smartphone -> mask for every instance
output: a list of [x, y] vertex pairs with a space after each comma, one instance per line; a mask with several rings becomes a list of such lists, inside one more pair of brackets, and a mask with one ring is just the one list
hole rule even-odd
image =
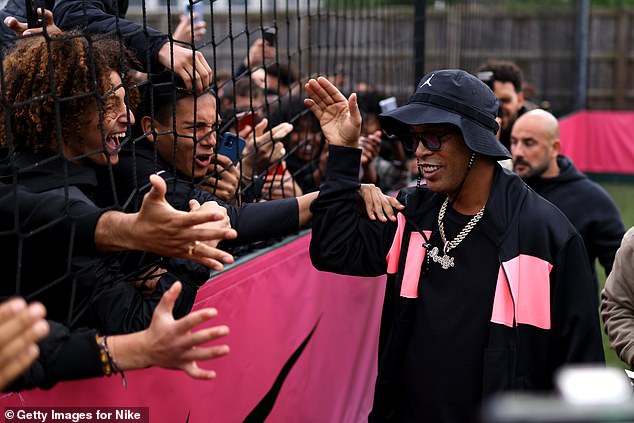
[[276, 32], [276, 27], [266, 29], [263, 33], [263, 37], [264, 41], [268, 42], [271, 46], [275, 46], [276, 44], [276, 37], [277, 39]]
[[248, 111], [241, 115], [238, 119], [238, 132], [242, 131], [246, 126], [250, 126], [253, 130], [254, 129], [257, 122], [255, 120], [255, 115], [252, 111]]
[[192, 13], [198, 15], [194, 19], [194, 23], [196, 23], [204, 21], [204, 11], [203, 2], [199, 1], [193, 4], [193, 0], [185, 0], [184, 6], [183, 15], [188, 18], [192, 18]]
[[43, 19], [37, 12], [37, 8], [41, 6], [44, 10], [44, 5], [41, 4], [41, 2], [36, 2], [39, 4], [35, 4], [35, 1], [26, 0], [26, 11], [27, 25], [29, 29], [34, 28], [42, 28], [44, 24]]
[[237, 135], [230, 132], [226, 132], [221, 138], [216, 146], [216, 153], [227, 157], [231, 160], [234, 165], [237, 164], [241, 157], [242, 151], [246, 145], [246, 141], [242, 138]]

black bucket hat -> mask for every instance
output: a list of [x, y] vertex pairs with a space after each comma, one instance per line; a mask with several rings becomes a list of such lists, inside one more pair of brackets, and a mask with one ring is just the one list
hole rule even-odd
[[499, 126], [495, 119], [498, 112], [498, 100], [488, 86], [474, 76], [462, 70], [436, 70], [425, 75], [418, 85], [416, 91], [410, 98], [407, 104], [389, 112], [378, 115], [382, 126], [389, 135], [394, 135], [405, 141], [411, 138], [409, 125], [448, 123], [455, 125], [461, 130], [465, 144], [473, 152], [500, 160], [511, 158], [511, 154], [496, 137]]

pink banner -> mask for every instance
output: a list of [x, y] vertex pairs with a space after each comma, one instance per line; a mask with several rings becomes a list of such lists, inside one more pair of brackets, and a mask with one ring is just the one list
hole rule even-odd
[[179, 372], [157, 369], [127, 372], [128, 390], [123, 389], [120, 377], [105, 378], [59, 384], [50, 391], [36, 390], [0, 397], [1, 406], [62, 407], [149, 407], [151, 423], [186, 422], [189, 413], [189, 423], [210, 422], [242, 422], [270, 389], [283, 366], [317, 324], [315, 332], [285, 380], [267, 422], [353, 422], [366, 420], [371, 407], [376, 373], [377, 343], [382, 300], [385, 287], [384, 278], [354, 278], [319, 272], [312, 267], [308, 254], [309, 235], [263, 255], [211, 280], [200, 289], [195, 307], [215, 306], [220, 312], [215, 324], [228, 324], [232, 332], [226, 339], [232, 350], [228, 356], [200, 364], [204, 367], [216, 369], [218, 376], [214, 381], [196, 381]]
[[634, 112], [582, 111], [560, 119], [560, 128], [561, 150], [563, 154], [571, 158], [578, 169], [584, 172], [621, 174], [634, 174], [634, 141], [631, 130], [634, 126]]

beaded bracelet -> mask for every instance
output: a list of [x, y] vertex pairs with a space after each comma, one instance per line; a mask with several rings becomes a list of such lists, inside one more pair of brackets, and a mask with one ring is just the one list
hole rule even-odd
[[107, 340], [107, 336], [104, 336], [100, 341], [100, 337], [96, 334], [95, 338], [99, 351], [99, 356], [104, 376], [109, 377], [115, 374], [119, 373], [121, 374], [124, 387], [127, 389], [127, 380], [123, 371], [117, 364], [111, 354], [108, 345]]
[[123, 371], [117, 364], [110, 352], [107, 341], [107, 336], [104, 336], [103, 339], [104, 350], [105, 350], [111, 369], [114, 374], [120, 373], [122, 378], [124, 388], [127, 389], [127, 380]]
[[109, 355], [106, 348], [104, 344], [104, 337], [100, 342], [99, 336], [95, 334], [95, 340], [97, 344], [99, 351], [99, 357], [102, 369], [104, 376], [109, 377], [113, 374], [112, 369], [108, 355]]

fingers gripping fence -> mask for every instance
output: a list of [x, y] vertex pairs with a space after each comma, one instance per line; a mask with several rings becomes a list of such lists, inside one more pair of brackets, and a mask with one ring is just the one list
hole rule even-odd
[[[91, 327], [104, 334], [137, 331], [146, 327], [163, 292], [177, 279], [184, 283], [184, 292], [173, 313], [183, 315], [191, 308], [197, 287], [209, 278], [209, 269], [190, 260], [169, 258], [141, 251], [111, 253], [100, 244], [98, 222], [110, 211], [138, 212], [150, 188], [149, 175], [159, 173], [167, 183], [166, 200], [177, 210], [189, 211], [191, 198], [202, 204], [214, 200], [227, 207], [230, 223], [249, 219], [249, 204], [299, 196], [318, 189], [326, 167], [327, 145], [317, 121], [303, 104], [307, 79], [319, 76], [330, 78], [345, 94], [365, 92], [370, 100], [364, 115], [377, 114], [377, 100], [392, 96], [404, 103], [414, 80], [412, 60], [413, 7], [356, 1], [202, 1], [179, 4], [159, 1], [59, 0], [54, 4], [9, 0], [2, 12], [22, 22], [35, 13], [30, 30], [2, 28], [1, 120], [2, 160], [0, 164], [2, 298], [18, 295], [45, 303], [49, 317], [72, 328]], [[273, 227], [260, 236], [249, 236], [218, 246], [235, 254], [277, 236]], [[107, 227], [105, 235], [114, 237], [123, 227]], [[36, 10], [41, 7], [52, 9], [52, 21]], [[240, 234], [249, 234], [249, 226], [242, 222]], [[131, 243], [115, 249], [125, 250]]]

